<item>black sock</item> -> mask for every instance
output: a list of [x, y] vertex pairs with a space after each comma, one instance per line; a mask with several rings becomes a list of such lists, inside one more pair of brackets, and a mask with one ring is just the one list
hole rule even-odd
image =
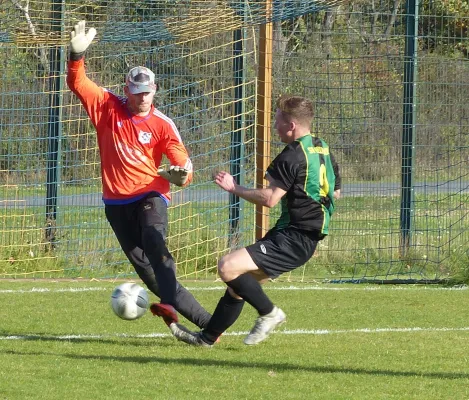
[[256, 309], [261, 316], [269, 314], [274, 309], [274, 305], [264, 292], [260, 284], [253, 276], [248, 273], [246, 273], [226, 283], [231, 288], [232, 288], [237, 295], [241, 297]]
[[218, 337], [230, 327], [236, 321], [240, 314], [244, 305], [244, 300], [235, 298], [230, 295], [228, 290], [226, 290], [225, 295], [220, 299], [214, 312], [207, 326], [202, 332], [203, 338], [207, 343], [212, 344], [216, 341]]

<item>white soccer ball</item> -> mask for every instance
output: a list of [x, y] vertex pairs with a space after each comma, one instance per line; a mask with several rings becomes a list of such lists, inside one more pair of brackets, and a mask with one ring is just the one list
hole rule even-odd
[[134, 320], [143, 316], [145, 313], [149, 305], [149, 298], [145, 289], [139, 285], [134, 283], [123, 283], [115, 288], [111, 296], [111, 306], [115, 314], [119, 317], [125, 320]]

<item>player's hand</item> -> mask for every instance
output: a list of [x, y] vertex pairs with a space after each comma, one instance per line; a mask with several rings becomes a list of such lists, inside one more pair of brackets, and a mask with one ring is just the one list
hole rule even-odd
[[336, 200], [340, 199], [341, 195], [341, 193], [340, 189], [336, 189], [338, 190], [335, 190], [333, 196], [335, 200]]
[[178, 186], [184, 186], [188, 180], [189, 170], [182, 167], [176, 166], [171, 166], [167, 171], [163, 168], [159, 168], [158, 171], [159, 176], [160, 176], [172, 183]]
[[230, 193], [234, 191], [236, 187], [236, 183], [234, 177], [230, 174], [229, 173], [224, 171], [221, 171], [214, 174], [214, 180], [217, 185], [224, 190]]
[[79, 54], [83, 54], [87, 49], [93, 40], [97, 32], [95, 28], [89, 28], [87, 33], [85, 27], [87, 21], [82, 20], [75, 25], [73, 30], [70, 35], [70, 49], [71, 53]]

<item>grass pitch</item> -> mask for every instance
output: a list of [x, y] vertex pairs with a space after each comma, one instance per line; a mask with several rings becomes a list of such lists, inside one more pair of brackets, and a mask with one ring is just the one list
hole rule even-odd
[[[138, 321], [122, 321], [113, 314], [109, 305], [111, 291], [118, 284], [107, 281], [76, 281], [67, 282], [39, 281], [0, 281], [0, 399], [20, 399], [262, 399], [469, 399], [469, 319], [467, 312], [469, 289], [417, 286], [318, 285], [270, 283], [264, 287], [271, 297], [287, 314], [287, 322], [265, 342], [253, 347], [244, 346], [242, 339], [252, 326], [256, 315], [248, 304], [241, 317], [213, 349], [193, 348], [173, 339], [163, 322], [148, 312]], [[225, 289], [221, 283], [208, 282], [184, 283], [210, 312]]]

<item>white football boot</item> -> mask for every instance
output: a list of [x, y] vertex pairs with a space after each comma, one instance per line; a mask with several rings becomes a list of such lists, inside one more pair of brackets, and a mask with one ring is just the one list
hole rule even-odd
[[258, 317], [253, 328], [243, 341], [247, 345], [254, 345], [259, 343], [265, 340], [274, 329], [286, 321], [286, 316], [284, 312], [278, 307], [274, 306], [274, 308], [272, 312], [266, 315]]

